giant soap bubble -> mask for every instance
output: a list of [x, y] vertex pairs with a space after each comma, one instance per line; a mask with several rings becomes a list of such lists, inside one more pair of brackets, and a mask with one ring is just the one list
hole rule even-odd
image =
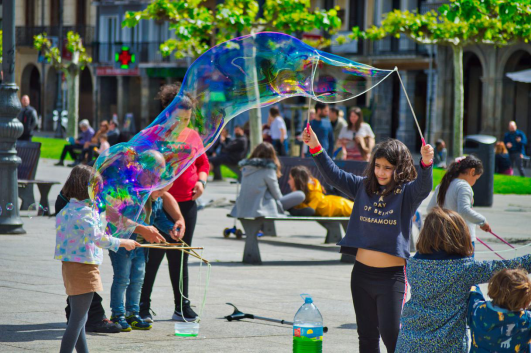
[[92, 199], [101, 210], [106, 210], [106, 217], [110, 232], [116, 237], [125, 238], [130, 236], [138, 221], [144, 218], [143, 207], [150, 193], [171, 183], [207, 149], [212, 145], [226, 123], [234, 117], [252, 108], [267, 106], [293, 96], [302, 96], [329, 103], [345, 101], [366, 92], [390, 75], [393, 71], [381, 70], [312, 48], [296, 38], [285, 34], [267, 32], [237, 38], [217, 45], [199, 57], [188, 69], [179, 93], [170, 105], [147, 127], [127, 142], [113, 146], [98, 158], [95, 164], [96, 172], [89, 187]]

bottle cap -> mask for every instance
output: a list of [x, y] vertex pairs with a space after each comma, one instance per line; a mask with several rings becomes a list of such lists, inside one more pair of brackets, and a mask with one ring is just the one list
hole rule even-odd
[[313, 303], [312, 296], [311, 298], [310, 294], [302, 293], [304, 294], [300, 294], [300, 295], [305, 301], [305, 303]]

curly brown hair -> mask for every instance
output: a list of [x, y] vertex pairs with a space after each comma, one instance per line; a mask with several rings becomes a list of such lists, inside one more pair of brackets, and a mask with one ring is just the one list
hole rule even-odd
[[[181, 88], [181, 82], [177, 82], [173, 84], [166, 84], [161, 87], [158, 93], [155, 97], [155, 100], [160, 100], [164, 109], [172, 102], [179, 92]], [[184, 93], [182, 99], [180, 100], [178, 108], [184, 109], [188, 110], [193, 108], [195, 103], [191, 95], [187, 93]]]
[[381, 194], [385, 196], [391, 193], [398, 186], [405, 184], [414, 180], [417, 178], [417, 172], [410, 152], [404, 144], [398, 140], [394, 139], [387, 139], [376, 146], [368, 164], [364, 172], [365, 180], [365, 188], [368, 195], [371, 196], [380, 191], [380, 185], [375, 175], [375, 159], [384, 158], [395, 167], [395, 168], [392, 180]]
[[488, 287], [488, 296], [491, 297], [494, 305], [507, 309], [514, 312], [527, 308], [530, 304], [531, 300], [531, 282], [526, 271], [522, 269], [504, 269], [495, 274], [490, 280]]

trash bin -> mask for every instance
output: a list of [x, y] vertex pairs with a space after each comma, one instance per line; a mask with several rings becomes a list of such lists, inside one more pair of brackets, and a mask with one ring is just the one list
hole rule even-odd
[[474, 206], [492, 206], [493, 202], [494, 180], [495, 158], [494, 146], [497, 140], [495, 137], [486, 135], [470, 135], [465, 137], [464, 148], [464, 153], [470, 155], [474, 155], [482, 161], [484, 172], [473, 187], [474, 195]]

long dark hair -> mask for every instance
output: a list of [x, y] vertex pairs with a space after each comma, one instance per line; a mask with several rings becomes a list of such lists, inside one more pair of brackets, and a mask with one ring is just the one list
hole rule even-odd
[[305, 202], [308, 202], [308, 192], [309, 194], [308, 184], [313, 177], [312, 173], [310, 171], [307, 167], [303, 166], [295, 166], [290, 170], [290, 174], [294, 181], [294, 185], [296, 189], [302, 191], [305, 195]]
[[441, 181], [439, 190], [437, 198], [437, 202], [440, 207], [443, 207], [445, 201], [446, 193], [452, 181], [457, 178], [460, 174], [465, 173], [470, 169], [473, 168], [475, 169], [475, 175], [481, 175], [483, 172], [483, 166], [481, 161], [477, 158], [471, 155], [469, 155], [464, 158], [460, 160], [454, 162], [449, 165], [446, 173]]
[[94, 168], [86, 165], [76, 165], [72, 170], [66, 182], [61, 191], [64, 197], [69, 200], [72, 198], [82, 201], [90, 198], [89, 193], [89, 183], [91, 176], [96, 172]]
[[263, 142], [255, 147], [250, 155], [249, 159], [255, 158], [268, 159], [272, 160], [277, 167], [276, 172], [278, 178], [282, 176], [281, 169], [281, 165], [275, 151], [275, 148], [271, 144], [267, 142]]
[[380, 185], [375, 175], [375, 160], [379, 158], [384, 158], [395, 167], [395, 168], [392, 180], [386, 187], [382, 194], [383, 195], [389, 195], [396, 187], [412, 181], [417, 178], [417, 172], [410, 152], [404, 144], [398, 140], [394, 139], [387, 139], [376, 146], [369, 163], [364, 171], [364, 175], [367, 177], [365, 181], [365, 186], [367, 194], [370, 196], [380, 191]]
[[[349, 112], [348, 118], [347, 121], [348, 125], [348, 129], [357, 132], [360, 128], [360, 127], [363, 122], [363, 114], [362, 110], [358, 107], [353, 107]], [[359, 117], [354, 125], [351, 121], [351, 114], [355, 114]]]

